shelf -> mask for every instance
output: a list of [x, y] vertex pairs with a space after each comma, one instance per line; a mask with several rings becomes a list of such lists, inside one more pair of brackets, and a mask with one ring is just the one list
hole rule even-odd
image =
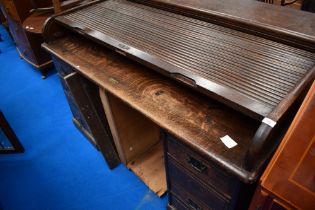
[[23, 29], [28, 32], [38, 34], [42, 34], [42, 30], [45, 22], [48, 18], [54, 14], [53, 11], [49, 11], [47, 12], [36, 12], [32, 13], [29, 17], [27, 17], [23, 23]]
[[134, 160], [127, 165], [127, 167], [131, 169], [148, 187], [160, 197], [165, 194], [166, 190], [167, 192], [166, 175], [164, 163], [164, 158], [163, 147], [162, 142], [159, 142], [158, 144], [154, 146], [139, 157]]

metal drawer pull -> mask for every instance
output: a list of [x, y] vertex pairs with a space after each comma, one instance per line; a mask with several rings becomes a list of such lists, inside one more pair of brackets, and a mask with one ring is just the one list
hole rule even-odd
[[201, 208], [194, 202], [190, 199], [188, 199], [188, 207], [189, 205], [190, 209], [195, 210], [202, 210], [202, 208]]
[[196, 159], [192, 157], [189, 157], [188, 163], [190, 163], [190, 164], [193, 168], [199, 172], [201, 172], [201, 173], [207, 170], [207, 168], [203, 163]]

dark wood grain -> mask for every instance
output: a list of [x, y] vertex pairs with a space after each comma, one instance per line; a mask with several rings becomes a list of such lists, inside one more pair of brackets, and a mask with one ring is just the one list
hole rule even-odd
[[42, 34], [42, 29], [43, 31], [44, 24], [47, 19], [55, 13], [51, 12], [47, 11], [49, 12], [35, 12], [29, 15], [23, 22], [23, 29], [31, 33]]
[[189, 209], [183, 202], [179, 201], [180, 200], [176, 197], [177, 196], [171, 193], [169, 193], [169, 204], [167, 208], [169, 210], [187, 210]]
[[222, 25], [244, 31], [271, 39], [314, 51], [315, 37], [314, 33], [315, 25], [315, 18], [313, 14], [307, 12], [263, 3], [258, 1], [240, 0], [200, 0], [196, 1], [192, 0], [131, 0], [129, 1], [137, 2], [178, 13], [187, 15], [198, 19], [207, 20]]
[[[32, 7], [30, 0], [1, 0], [1, 7], [3, 12], [6, 17], [8, 24], [9, 28], [15, 43], [20, 57], [30, 64], [35, 68], [41, 71], [44, 78], [46, 72], [52, 65], [51, 57], [48, 53], [42, 50], [40, 45], [43, 41], [42, 35], [38, 33], [35, 34], [28, 31], [24, 30], [23, 23], [31, 14], [30, 11]], [[46, 1], [41, 1], [41, 4], [44, 5], [50, 2], [49, 0], [44, 0]]]
[[261, 186], [263, 190], [269, 192], [268, 196], [275, 197], [275, 203], [277, 199], [282, 203], [284, 207], [288, 206], [292, 209], [313, 209], [315, 204], [315, 173], [314, 169], [315, 163], [314, 153], [315, 149], [315, 131], [314, 127], [315, 123], [315, 81], [304, 100], [288, 131], [269, 164], [261, 179]]
[[[145, 115], [154, 122], [194, 148], [202, 155], [206, 158], [216, 162], [232, 174], [237, 174], [243, 181], [250, 182], [257, 178], [256, 171], [247, 171], [244, 167], [244, 157], [253, 136], [260, 123], [233, 110], [215, 101], [205, 97], [191, 90], [191, 89], [173, 82], [164, 77], [145, 68], [135, 63], [96, 45], [89, 41], [82, 40], [81, 38], [71, 34], [71, 37], [66, 37], [49, 44], [44, 44], [44, 48], [59, 58], [70, 64], [75, 69], [104, 89], [110, 92], [124, 101], [132, 107]], [[220, 138], [226, 135], [230, 136], [239, 143], [235, 148], [229, 149], [221, 142]]]
[[226, 200], [218, 193], [217, 193], [215, 189], [207, 189], [206, 186], [199, 182], [199, 180], [192, 176], [189, 171], [187, 171], [182, 167], [178, 164], [176, 162], [172, 157], [168, 157], [168, 174], [170, 178], [170, 189], [169, 187], [170, 192], [177, 196], [187, 206], [189, 206], [189, 209], [202, 209], [206, 210], [217, 209], [232, 209], [234, 208], [229, 206], [231, 205], [230, 200]]
[[[71, 68], [66, 68], [67, 66], [66, 64], [60, 61], [53, 57], [55, 67], [58, 72], [59, 77], [66, 97], [70, 107], [73, 117], [72, 121], [82, 134], [87, 137], [88, 140], [98, 149], [99, 149], [98, 145], [93, 136], [89, 126], [83, 115], [80, 110], [75, 98], [73, 96], [67, 85], [65, 80], [64, 79], [68, 74], [72, 73]], [[64, 70], [65, 69], [69, 70], [69, 72], [66, 75]]]
[[[198, 90], [252, 117], [260, 120], [264, 117], [271, 115], [274, 121], [278, 121], [286, 112], [303, 89], [315, 75], [313, 67], [315, 60], [314, 54], [309, 52], [276, 42], [203, 21], [137, 4], [121, 0], [109, 0], [75, 12], [56, 17], [56, 21], [77, 32], [123, 54], [149, 67]], [[89, 15], [92, 11], [93, 16]]]
[[115, 149], [111, 134], [107, 122], [106, 117], [103, 110], [100, 99], [98, 96], [98, 88], [92, 85], [88, 85], [88, 82], [84, 82], [85, 78], [83, 78], [77, 73], [75, 72], [68, 75], [63, 78], [64, 82], [72, 96], [75, 100], [77, 107], [81, 113], [84, 118], [95, 141], [99, 147], [102, 153], [110, 168], [116, 167], [120, 162], [118, 155]]
[[229, 199], [234, 196], [235, 192], [238, 192], [238, 179], [230, 174], [228, 174], [223, 170], [218, 168], [214, 162], [207, 161], [201, 157], [192, 150], [182, 145], [177, 141], [170, 136], [166, 137], [167, 145], [166, 150], [169, 156], [174, 159], [197, 178], [201, 180], [205, 185], [209, 185], [211, 189], [214, 188], [224, 196]]
[[[198, 9], [156, 1], [147, 1], [151, 5], [158, 5], [162, 10], [122, 0], [109, 0], [102, 2], [95, 1], [89, 6], [80, 7], [53, 17], [46, 24], [44, 34], [46, 42], [43, 47], [57, 58], [73, 68], [74, 72], [90, 80], [105, 91], [106, 95], [112, 95], [151, 120], [165, 131], [165, 158], [168, 188], [171, 192], [170, 207], [174, 207], [173, 196], [177, 198], [179, 208], [228, 209], [247, 209], [257, 179], [280, 140], [290, 118], [308, 86], [315, 76], [314, 62], [313, 43], [306, 33], [301, 35], [286, 29], [255, 22], [248, 24], [236, 18], [228, 18], [229, 14], [224, 15]], [[220, 139], [227, 134], [237, 142], [236, 146], [229, 149]], [[260, 122], [263, 116], [275, 121], [275, 126]], [[89, 98], [99, 98], [92, 94]], [[113, 152], [114, 148], [110, 148], [107, 152]]]

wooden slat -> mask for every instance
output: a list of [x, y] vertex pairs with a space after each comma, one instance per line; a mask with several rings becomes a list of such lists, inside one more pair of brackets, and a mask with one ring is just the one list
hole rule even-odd
[[[102, 44], [120, 51], [135, 60], [139, 61], [152, 69], [160, 72], [174, 79], [179, 80], [208, 95], [256, 119], [261, 120], [269, 115], [283, 100], [290, 107], [294, 101], [286, 100], [286, 96], [297, 89], [299, 83], [304, 83], [304, 79], [314, 77], [315, 73], [311, 70], [315, 62], [315, 54], [304, 50], [254, 35], [185, 16], [123, 0], [109, 0], [56, 18], [56, 20], [81, 33], [93, 39], [97, 39]], [[278, 121], [282, 116], [275, 117], [274, 121]], [[288, 109], [283, 109], [283, 115]]]
[[289, 8], [272, 5], [256, 1], [238, 0], [200, 0], [196, 1], [192, 0], [139, 0], [129, 0], [136, 2], [171, 11], [177, 13], [183, 14], [197, 18], [211, 20], [221, 25], [225, 25], [231, 27], [251, 33], [268, 36], [268, 38], [275, 39], [279, 41], [287, 41], [292, 44], [300, 45], [300, 47], [314, 49], [315, 35], [314, 37], [315, 18], [313, 14], [311, 13], [299, 10], [293, 10]]

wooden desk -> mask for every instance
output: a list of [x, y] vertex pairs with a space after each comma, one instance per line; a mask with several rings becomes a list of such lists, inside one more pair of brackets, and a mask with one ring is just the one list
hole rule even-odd
[[[304, 57], [300, 60], [305, 68], [301, 73], [298, 85], [291, 84], [295, 91], [283, 95], [289, 97], [276, 104], [272, 115], [277, 122], [273, 125], [259, 121], [268, 114], [254, 109], [253, 103], [236, 106], [226, 103], [228, 99], [235, 99], [235, 90], [226, 95], [219, 92], [212, 98], [206, 96], [196, 84], [191, 83], [183, 77], [170, 79], [165, 71], [152, 71], [158, 69], [152, 63], [162, 66], [170, 65], [144, 52], [114, 40], [110, 36], [104, 35], [107, 31], [101, 27], [102, 32], [95, 30], [102, 25], [102, 19], [93, 20], [94, 16], [90, 16], [86, 9], [84, 14], [77, 12], [75, 17], [71, 15], [72, 10], [50, 20], [45, 27], [46, 43], [42, 46], [51, 53], [65, 90], [76, 124], [81, 130], [102, 152], [110, 167], [114, 167], [121, 161], [138, 175], [158, 196], [169, 190], [170, 201], [169, 208], [184, 209], [246, 209], [255, 188], [255, 184], [270, 156], [280, 140], [299, 104], [299, 98], [303, 96], [303, 90], [307, 88], [310, 80], [314, 77], [313, 53], [288, 46], [284, 46], [298, 56], [302, 53]], [[172, 62], [171, 56], [183, 56], [183, 61], [186, 55], [173, 46], [163, 53], [168, 62]], [[107, 1], [111, 8], [115, 9], [117, 5], [127, 9], [135, 3], [123, 1]], [[140, 48], [148, 45], [149, 38], [140, 36], [139, 39], [146, 39], [141, 43], [133, 41]], [[117, 35], [114, 24], [105, 18], [112, 35]], [[82, 26], [69, 20], [88, 21], [90, 25]], [[122, 29], [118, 27], [119, 37], [129, 40]], [[256, 141], [260, 145], [251, 153], [247, 153]], [[164, 15], [164, 21], [168, 21], [166, 15], [173, 15], [166, 12], [153, 10]], [[117, 24], [127, 20], [113, 15]], [[144, 13], [153, 9], [138, 5]], [[212, 24], [208, 32], [209, 35], [218, 27]], [[101, 4], [97, 9], [107, 5], [96, 1], [89, 5]], [[237, 32], [229, 29], [229, 39]], [[299, 45], [306, 40], [299, 34]], [[264, 62], [266, 72], [270, 73], [268, 63]], [[226, 139], [230, 143], [235, 141], [236, 145], [223, 144]], [[190, 22], [200, 21], [180, 16]], [[284, 42], [290, 41], [294, 36], [290, 35]], [[224, 59], [220, 59], [220, 64], [231, 67], [225, 64]], [[263, 58], [271, 59], [269, 54], [264, 54]], [[156, 36], [166, 42], [162, 34]], [[183, 62], [184, 67], [190, 66], [189, 62]], [[135, 20], [131, 26], [140, 26]], [[128, 30], [136, 32], [136, 28], [129, 27]], [[259, 37], [259, 43], [267, 41]], [[274, 49], [273, 54], [278, 55], [279, 51]], [[264, 52], [271, 52], [267, 46]], [[264, 147], [260, 147], [265, 139], [270, 140], [263, 143]], [[244, 110], [250, 106], [251, 112]], [[208, 55], [215, 56], [212, 50]], [[114, 42], [120, 49], [113, 47]], [[92, 24], [99, 20], [99, 25]], [[261, 61], [257, 56], [255, 62]], [[137, 60], [140, 64], [127, 58]], [[273, 47], [279, 44], [272, 42]], [[196, 52], [200, 53], [194, 44]], [[247, 164], [250, 158], [252, 164]], [[185, 27], [192, 27], [186, 23]], [[284, 61], [281, 65], [288, 65]], [[271, 134], [265, 130], [272, 130]], [[163, 30], [169, 30], [168, 26]], [[206, 21], [201, 24], [207, 25]], [[159, 51], [154, 51], [159, 55]]]
[[[86, 113], [86, 107], [100, 107], [100, 102], [93, 105], [83, 105], [79, 100], [83, 99], [82, 92], [87, 92], [77, 86], [93, 86], [94, 98], [98, 95], [97, 86], [110, 93], [110, 97], [115, 96], [116, 99], [142, 114], [166, 131], [165, 142], [166, 161], [170, 163], [168, 170], [172, 177], [177, 177], [178, 173], [183, 174], [189, 174], [193, 177], [198, 176], [198, 169], [186, 161], [193, 157], [197, 163], [207, 164], [207, 168], [214, 171], [206, 172], [214, 178], [210, 183], [207, 175], [202, 179], [210, 189], [218, 189], [218, 202], [227, 207], [232, 208], [236, 205], [238, 199], [243, 197], [238, 192], [246, 194], [251, 186], [242, 183], [251, 183], [255, 181], [262, 169], [247, 171], [243, 164], [246, 152], [251, 143], [251, 139], [260, 123], [215, 101], [205, 97], [188, 88], [173, 82], [161, 75], [149, 71], [145, 68], [117, 54], [103, 48], [87, 40], [83, 40], [73, 33], [72, 35], [43, 46], [53, 55], [54, 62], [63, 82], [66, 86], [65, 90], [67, 97], [73, 97], [77, 108], [83, 112], [84, 117], [77, 117], [77, 121], [83, 121], [82, 129], [90, 123], [83, 122], [92, 119], [97, 122], [97, 113]], [[92, 131], [90, 136], [94, 136], [96, 142], [103, 152], [110, 166], [114, 167], [119, 161], [118, 154], [111, 152], [109, 148], [116, 148], [111, 136], [110, 132], [107, 128], [107, 139], [103, 135], [99, 135], [100, 131]], [[237, 141], [238, 147], [228, 149], [219, 139], [227, 134]], [[149, 150], [154, 144], [150, 144], [145, 148], [135, 152], [139, 155], [145, 150]], [[182, 148], [187, 154], [181, 152], [177, 155], [177, 148]], [[168, 144], [170, 140], [178, 146], [173, 147]], [[134, 159], [127, 159], [126, 165], [130, 164]], [[92, 125], [86, 130], [97, 130]], [[178, 165], [183, 167], [174, 172]], [[172, 178], [169, 183], [172, 190]], [[165, 193], [165, 187], [163, 192], [156, 192], [161, 194]], [[107, 119], [103, 116], [103, 123]]]
[[[20, 57], [37, 69], [42, 73], [42, 77], [45, 78], [46, 72], [52, 65], [51, 57], [48, 53], [41, 49], [41, 44], [43, 43], [43, 39], [41, 31], [45, 20], [53, 14], [51, 12], [37, 13], [30, 13], [32, 6], [30, 0], [1, 0], [0, 5], [1, 9], [7, 20], [9, 28], [15, 43], [18, 52]], [[49, 2], [49, 0], [44, 1], [38, 1], [39, 5], [47, 5]]]

